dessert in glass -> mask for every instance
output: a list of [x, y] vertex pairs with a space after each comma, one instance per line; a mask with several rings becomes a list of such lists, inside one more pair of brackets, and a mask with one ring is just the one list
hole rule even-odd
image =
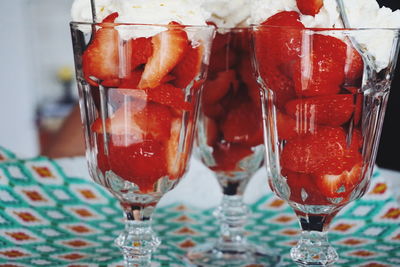
[[88, 23], [72, 22], [71, 27], [82, 116], [84, 127], [86, 146], [86, 153], [90, 175], [95, 181], [108, 189], [119, 201], [125, 214], [125, 229], [114, 242], [121, 249], [127, 266], [149, 266], [152, 252], [156, 249], [160, 242], [151, 228], [151, 216], [157, 203], [164, 194], [173, 188], [187, 171], [194, 135], [200, 93], [208, 61], [209, 51], [215, 28], [211, 26], [189, 26], [174, 22], [165, 25], [117, 23], [118, 11], [105, 16], [101, 23]]
[[[336, 214], [348, 203], [362, 197], [368, 187], [373, 170], [381, 129], [398, 52], [399, 29], [378, 28], [360, 29], [306, 28], [301, 20], [301, 15], [296, 11], [282, 11], [271, 16], [261, 23], [253, 27], [254, 60], [262, 92], [266, 153], [266, 164], [270, 187], [278, 196], [287, 201], [294, 210], [300, 222], [302, 233], [299, 241], [291, 251], [291, 257], [296, 263], [306, 265], [328, 265], [338, 261], [338, 254], [328, 241], [327, 236], [329, 225]], [[300, 11], [304, 14], [315, 16], [319, 9], [310, 8], [304, 11], [299, 4]], [[373, 45], [373, 38], [378, 38], [379, 42], [378, 50]]]
[[223, 28], [219, 27], [212, 45], [208, 75], [203, 89], [196, 141], [197, 146], [195, 155], [214, 173], [222, 189], [223, 195], [222, 201], [214, 213], [219, 222], [220, 229], [219, 236], [215, 242], [203, 244], [190, 250], [187, 255], [188, 260], [195, 266], [244, 266], [250, 264], [268, 264], [263, 266], [271, 266], [277, 261], [278, 257], [268, 253], [265, 249], [248, 242], [245, 228], [246, 222], [249, 218], [250, 212], [243, 200], [243, 194], [250, 179], [262, 166], [264, 158], [264, 149], [259, 88], [252, 70], [250, 54], [250, 27]]

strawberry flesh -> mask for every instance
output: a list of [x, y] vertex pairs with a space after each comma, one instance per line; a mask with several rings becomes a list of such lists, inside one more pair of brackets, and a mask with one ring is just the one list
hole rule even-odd
[[319, 13], [319, 12], [323, 5], [323, 0], [296, 0], [297, 4], [297, 6], [302, 14], [307, 15], [314, 16]]

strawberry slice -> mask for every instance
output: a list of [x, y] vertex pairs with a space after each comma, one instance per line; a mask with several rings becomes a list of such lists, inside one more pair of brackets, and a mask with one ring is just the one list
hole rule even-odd
[[307, 15], [314, 16], [319, 13], [319, 12], [323, 5], [323, 0], [296, 0], [297, 4], [297, 6], [302, 14]]
[[148, 139], [138, 143], [133, 143], [127, 146], [121, 146], [114, 143], [114, 140], [119, 138], [112, 138], [108, 145], [108, 155], [105, 154], [104, 149], [104, 143], [103, 139], [100, 135], [97, 139], [98, 145], [98, 154], [97, 156], [99, 169], [103, 172], [110, 170], [123, 179], [134, 183], [138, 186], [141, 193], [149, 193], [154, 191], [154, 185], [160, 177], [167, 176], [165, 153], [163, 144], [153, 139]]
[[130, 61], [131, 70], [133, 70], [142, 65], [146, 63], [151, 55], [153, 54], [153, 47], [152, 40], [151, 38], [139, 37], [141, 38], [130, 39], [127, 43], [128, 48], [131, 52], [131, 63]]
[[202, 120], [204, 120], [204, 126], [206, 134], [207, 144], [209, 146], [213, 146], [217, 140], [218, 138], [219, 131], [218, 130], [218, 126], [215, 120], [206, 117]]
[[225, 140], [228, 142], [245, 144], [253, 146], [263, 143], [263, 135], [261, 119], [261, 112], [252, 102], [248, 101], [243, 101], [243, 102], [229, 110], [224, 121], [222, 122], [221, 129]]
[[237, 53], [234, 49], [230, 49], [226, 47], [224, 47], [224, 48], [211, 53], [209, 61], [208, 74], [208, 78], [214, 79], [216, 74], [220, 72], [226, 71], [233, 68], [239, 60]]
[[251, 155], [252, 151], [250, 147], [246, 145], [240, 144], [224, 143], [220, 143], [214, 147], [213, 156], [216, 162], [216, 166], [209, 168], [215, 171], [225, 171], [229, 172], [238, 171], [245, 171], [239, 166], [238, 162], [239, 162], [246, 157]]
[[362, 76], [364, 69], [364, 65], [363, 60], [361, 56], [358, 52], [352, 45], [353, 44], [349, 43], [347, 45], [346, 56], [347, 54], [345, 65], [345, 81], [346, 85], [351, 85], [356, 86], [360, 84], [360, 80]]
[[[135, 99], [131, 102], [127, 102], [123, 105], [110, 117], [106, 119], [105, 128], [108, 134], [125, 137], [126, 136], [131, 138], [125, 140], [120, 138], [121, 143], [123, 144], [115, 143], [115, 145], [128, 145], [133, 142], [138, 142], [149, 137], [149, 136], [157, 140], [167, 140], [170, 136], [170, 131], [172, 116], [170, 109], [168, 107], [155, 103], [142, 101], [141, 99]], [[98, 133], [103, 133], [103, 126], [101, 118], [98, 118], [92, 125], [92, 130]]]
[[333, 174], [322, 174], [316, 176], [315, 179], [318, 191], [320, 191], [324, 195], [329, 198], [333, 198], [344, 197], [345, 201], [349, 197], [354, 188], [358, 185], [360, 180], [362, 177], [362, 165], [361, 160], [351, 167], [345, 170], [341, 173], [337, 175]]
[[258, 84], [251, 63], [250, 58], [252, 58], [248, 55], [247, 54], [243, 55], [242, 60], [239, 67], [239, 74], [240, 74], [239, 78], [243, 81], [247, 88], [248, 94], [253, 102], [256, 106], [261, 108], [261, 98], [260, 91], [261, 89]]
[[153, 88], [158, 86], [166, 75], [175, 67], [185, 54], [189, 44], [188, 38], [186, 32], [181, 27], [177, 27], [177, 23], [170, 23], [171, 28], [152, 37], [153, 53], [146, 63], [142, 77], [139, 83], [139, 88]]
[[293, 67], [293, 74], [296, 93], [300, 96], [315, 96], [337, 94], [340, 90], [340, 85], [342, 85], [344, 81], [344, 75], [347, 45], [339, 39], [334, 37], [317, 34], [313, 36], [311, 51], [307, 57], [307, 53], [301, 60], [297, 60]]
[[313, 134], [317, 132], [318, 125], [314, 123], [310, 120], [296, 120], [292, 117], [278, 110], [276, 119], [277, 123], [278, 136], [279, 140], [288, 140], [294, 137], [301, 135]]
[[196, 77], [200, 73], [200, 69], [202, 64], [203, 50], [204, 50], [203, 46], [199, 46], [195, 47], [189, 46], [188, 50], [181, 61], [177, 65], [173, 70], [171, 74], [177, 78], [173, 82], [176, 87], [182, 88], [186, 88]]
[[193, 107], [192, 103], [186, 102], [183, 90], [180, 88], [175, 87], [170, 84], [166, 83], [154, 88], [149, 88], [145, 90], [147, 92], [148, 100], [149, 100], [181, 110], [186, 110], [190, 111]]
[[285, 106], [287, 113], [296, 119], [296, 121], [304, 121], [311, 124], [314, 123], [333, 126], [339, 126], [349, 121], [355, 110], [354, 96], [350, 94], [342, 94], [338, 95], [320, 96], [301, 99], [297, 99], [287, 102]]
[[225, 96], [231, 88], [237, 88], [238, 84], [235, 71], [231, 68], [230, 70], [224, 71], [218, 73], [216, 78], [212, 80], [208, 79], [205, 83], [202, 96], [202, 103], [207, 104], [212, 104], [217, 102]]
[[118, 32], [112, 24], [119, 13], [113, 13], [104, 19], [103, 23], [99, 24], [101, 28], [94, 34], [94, 38], [87, 48], [84, 52], [82, 57], [83, 73], [86, 81], [92, 85], [97, 86], [97, 82], [90, 78], [92, 76], [101, 81], [110, 81], [106, 84], [110, 86], [118, 82], [119, 74], [119, 39]]
[[220, 104], [222, 103], [208, 104], [203, 103], [201, 106], [202, 112], [208, 117], [212, 118], [217, 119], [221, 118], [224, 114], [224, 107]]
[[262, 23], [260, 25], [272, 26], [276, 26], [278, 27], [261, 28], [255, 33], [256, 41], [256, 53], [259, 59], [262, 63], [261, 65], [269, 64], [267, 65], [286, 63], [299, 57], [301, 49], [302, 37], [302, 31], [300, 31], [306, 27], [300, 22], [300, 14], [294, 11], [283, 11], [272, 16]]
[[353, 166], [357, 160], [361, 157], [359, 150], [361, 141], [361, 136], [354, 131], [352, 137], [350, 144], [347, 143], [347, 137], [345, 132], [342, 128], [336, 127], [320, 127], [315, 134], [296, 137], [288, 140], [281, 153], [281, 164], [284, 168], [294, 172], [307, 173], [325, 173], [338, 175], [348, 168], [348, 166]]
[[[183, 148], [181, 152], [180, 147], [180, 143], [181, 133], [182, 124], [180, 119], [174, 119], [171, 125], [170, 137], [166, 144], [166, 152], [165, 156], [167, 161], [167, 168], [170, 179], [176, 179], [182, 177], [186, 169], [187, 164], [186, 163], [189, 156], [185, 151], [187, 152], [187, 148]], [[191, 129], [192, 125], [187, 128]]]

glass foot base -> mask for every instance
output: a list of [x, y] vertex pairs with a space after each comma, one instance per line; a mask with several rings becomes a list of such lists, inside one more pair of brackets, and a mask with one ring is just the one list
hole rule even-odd
[[281, 259], [281, 257], [277, 254], [271, 253], [271, 249], [267, 249], [253, 245], [242, 246], [240, 251], [226, 250], [221, 250], [216, 247], [214, 243], [212, 244], [207, 244], [196, 247], [190, 250], [186, 255], [185, 262], [188, 266], [193, 267], [197, 266], [198, 267], [225, 266], [236, 267], [243, 267], [251, 265], [259, 267], [268, 267], [277, 266]]

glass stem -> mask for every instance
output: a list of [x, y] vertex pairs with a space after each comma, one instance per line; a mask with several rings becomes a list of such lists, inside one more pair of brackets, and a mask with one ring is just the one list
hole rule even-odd
[[124, 263], [126, 267], [145, 267], [151, 265], [151, 255], [157, 248], [160, 244], [160, 240], [152, 229], [151, 224], [151, 219], [139, 216], [135, 216], [127, 212], [127, 218], [125, 221], [125, 228], [124, 230], [115, 241], [116, 245], [119, 247], [123, 254], [124, 258]]
[[237, 253], [242, 251], [245, 252], [246, 248], [247, 240], [245, 236], [245, 231], [244, 227], [246, 224], [250, 212], [246, 205], [243, 203], [243, 199], [242, 195], [224, 195], [221, 203], [214, 213], [215, 216], [219, 219], [220, 225], [220, 235], [216, 245], [219, 250], [223, 252], [233, 252]]
[[331, 220], [334, 215], [311, 215], [301, 216], [297, 212], [302, 229], [301, 237], [296, 246], [291, 249], [291, 257], [296, 262], [305, 265], [323, 265], [323, 266], [331, 264], [338, 260], [338, 255], [335, 249], [329, 243], [327, 235], [327, 229]]

